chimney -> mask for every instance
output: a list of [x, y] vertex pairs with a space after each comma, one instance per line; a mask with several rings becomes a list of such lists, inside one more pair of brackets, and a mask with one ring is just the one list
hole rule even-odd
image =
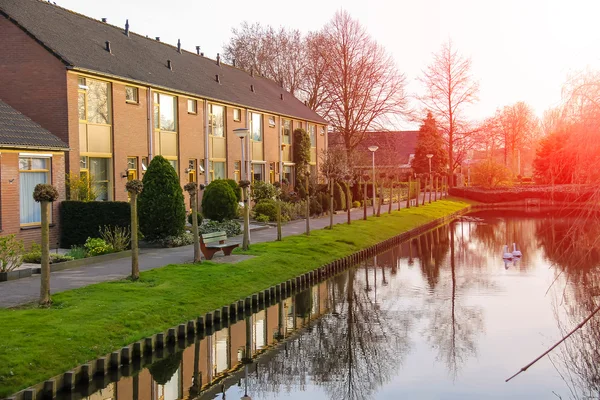
[[170, 59], [168, 59], [167, 62], [167, 67], [170, 68], [168, 69], [172, 71], [172, 63]]
[[129, 37], [129, 23], [127, 18], [125, 26], [125, 35]]
[[107, 18], [103, 18], [100, 20], [104, 23], [107, 23]]
[[204, 53], [202, 52], [201, 51], [200, 56], [204, 57]]
[[157, 41], [160, 41], [160, 37], [155, 37], [156, 42]]
[[105, 46], [106, 51], [107, 51], [111, 54], [112, 54], [110, 41], [106, 41], [105, 44], [106, 48]]
[[236, 67], [236, 61], [237, 60], [233, 59], [233, 67]]
[[250, 88], [251, 92], [255, 92], [254, 85], [252, 84], [251, 83]]
[[196, 46], [196, 49], [197, 55], [200, 55], [200, 46]]
[[218, 74], [216, 74], [216, 82], [219, 83], [220, 83], [220, 79]]
[[220, 55], [218, 52], [217, 55], [216, 61], [218, 66], [220, 66]]
[[307, 102], [305, 99], [304, 104], [306, 106], [307, 106]]
[[254, 71], [253, 67], [251, 67], [250, 72], [251, 77], [254, 77]]
[[177, 46], [177, 50], [180, 54], [181, 52], [181, 44], [180, 39], [178, 39]]
[[280, 99], [283, 100], [284, 100], [284, 97], [282, 92], [280, 95]]

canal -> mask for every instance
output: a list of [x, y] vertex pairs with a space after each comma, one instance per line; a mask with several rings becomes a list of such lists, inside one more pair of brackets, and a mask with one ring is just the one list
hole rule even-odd
[[[600, 338], [600, 317], [596, 317], [556, 350], [510, 382], [504, 380], [542, 353], [585, 318], [596, 306], [600, 292], [599, 227], [575, 216], [483, 211], [471, 214], [412, 239], [341, 274], [202, 338], [194, 340], [184, 349], [169, 355], [148, 367], [99, 385], [104, 388], [92, 393], [82, 391], [76, 396], [97, 400], [170, 400], [190, 398], [211, 399], [441, 399], [499, 399], [598, 398], [600, 385], [600, 356], [597, 345]], [[522, 258], [503, 260], [503, 246], [513, 244], [522, 252]]]

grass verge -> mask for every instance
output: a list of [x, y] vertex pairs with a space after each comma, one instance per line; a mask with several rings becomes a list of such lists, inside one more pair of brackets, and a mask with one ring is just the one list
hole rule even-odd
[[271, 242], [252, 245], [247, 253], [257, 257], [235, 264], [217, 264], [209, 262], [198, 264], [171, 265], [143, 272], [138, 283], [125, 280], [95, 284], [82, 288], [54, 294], [52, 307], [45, 309], [32, 305], [17, 308], [0, 310], [0, 325], [3, 335], [0, 345], [0, 397], [6, 396], [68, 370], [80, 364], [205, 313], [332, 261], [426, 223], [465, 208], [469, 204], [456, 200], [443, 200], [417, 208], [405, 209], [363, 221], [354, 221], [352, 225], [338, 224], [331, 230], [325, 229], [311, 232], [309, 238], [302, 235], [287, 237], [281, 242]]

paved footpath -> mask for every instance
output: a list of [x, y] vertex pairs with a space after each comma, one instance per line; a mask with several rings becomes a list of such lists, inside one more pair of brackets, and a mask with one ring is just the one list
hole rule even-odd
[[[131, 264], [131, 257], [124, 258], [102, 263], [95, 263], [77, 268], [52, 273], [50, 286], [52, 294], [101, 282], [118, 280], [126, 277], [130, 274]], [[0, 283], [0, 308], [8, 308], [36, 301], [39, 297], [40, 285], [40, 275], [35, 275], [31, 277]], [[141, 249], [139, 257], [140, 271], [149, 270], [171, 264], [179, 264], [193, 261], [193, 245], [175, 248], [157, 249]], [[277, 227], [268, 228], [250, 232], [251, 243], [267, 242], [276, 240]], [[305, 219], [291, 222], [282, 226], [282, 236], [287, 236], [305, 233]], [[321, 229], [329, 225], [329, 215], [318, 218], [311, 218], [310, 226], [311, 230]], [[334, 224], [347, 223], [347, 212], [340, 212], [334, 216]], [[351, 219], [356, 220], [363, 218], [363, 208], [351, 211]], [[382, 205], [381, 211], [382, 215], [388, 212], [388, 205]], [[232, 242], [242, 241], [242, 235], [232, 238]], [[373, 208], [369, 207], [367, 212], [370, 217], [373, 212]], [[402, 201], [402, 208], [406, 207], [406, 202]], [[215, 255], [214, 261], [218, 261], [218, 255]], [[397, 210], [397, 202], [393, 208]]]

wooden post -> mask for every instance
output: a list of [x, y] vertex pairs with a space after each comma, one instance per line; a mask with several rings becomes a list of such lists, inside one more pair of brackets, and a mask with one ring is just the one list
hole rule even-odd
[[350, 184], [348, 179], [345, 185], [346, 189], [346, 195], [347, 215], [347, 224], [350, 225], [351, 223], [351, 207], [352, 203], [350, 193]]
[[422, 204], [424, 207], [426, 199], [427, 189], [428, 178], [426, 176], [425, 179], [423, 191], [423, 192]]
[[367, 181], [366, 179], [362, 179], [364, 180], [363, 187], [364, 194], [363, 199], [363, 219], [367, 221]]
[[281, 216], [281, 200], [276, 200], [277, 221], [277, 241], [281, 241], [282, 239], [282, 235]]
[[377, 203], [377, 217], [380, 217], [381, 205], [381, 204], [383, 201], [383, 193], [384, 181], [384, 177], [381, 181], [380, 185], [378, 185], [377, 184], [376, 189], [378, 189], [379, 195], [379, 200]]
[[330, 208], [329, 212], [330, 216], [330, 224], [329, 229], [333, 229], [333, 215], [334, 209], [333, 211], [334, 205], [333, 207], [334, 187], [334, 180], [332, 176], [329, 181], [330, 187]]
[[50, 202], [46, 201], [40, 201], [41, 209], [41, 242], [42, 240], [41, 249], [41, 272], [40, 305], [47, 305], [51, 304], [50, 289], [50, 270], [49, 247], [49, 208]]
[[430, 177], [429, 182], [429, 187], [428, 185], [429, 193], [429, 202], [431, 205], [432, 199], [432, 195], [433, 183], [433, 179], [434, 178]]
[[390, 194], [390, 201], [389, 203], [388, 214], [391, 214], [392, 210], [393, 200], [393, 186], [394, 181], [393, 177], [390, 177], [390, 190], [389, 188]]
[[132, 266], [131, 278], [136, 281], [139, 277], [139, 255], [138, 232], [137, 209], [137, 193], [130, 193], [131, 231], [131, 246]]
[[248, 250], [250, 242], [249, 237], [249, 208], [248, 189], [247, 185], [244, 185], [243, 190], [244, 212], [244, 222], [243, 235], [242, 250]]
[[[197, 206], [197, 196], [195, 190], [194, 193], [190, 193], [191, 202], [192, 210], [192, 231], [194, 239], [194, 262], [201, 262], [200, 249], [199, 239], [197, 211], [198, 207]], [[134, 203], [134, 199], [132, 196], [132, 210]], [[137, 253], [136, 255], [136, 263], [137, 261]]]
[[435, 182], [434, 201], [437, 201], [438, 199], [438, 178], [436, 175], [435, 180]]
[[409, 209], [410, 207], [411, 193], [412, 179], [410, 175], [409, 174], [408, 181], [407, 200], [406, 204], [406, 208]]
[[310, 236], [310, 203], [309, 182], [309, 175], [307, 172], [305, 175], [306, 196], [306, 233], [305, 231], [306, 236]]

